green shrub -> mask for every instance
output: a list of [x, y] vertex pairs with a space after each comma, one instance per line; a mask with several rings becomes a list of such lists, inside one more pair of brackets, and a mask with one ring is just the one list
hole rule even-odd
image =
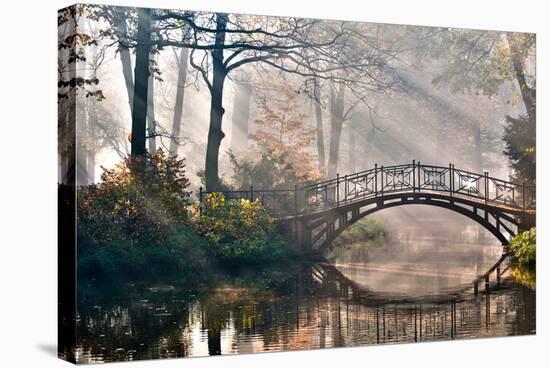
[[510, 244], [510, 248], [513, 253], [515, 258], [519, 264], [534, 269], [536, 265], [536, 228], [534, 227], [527, 231], [523, 232], [519, 234], [513, 238]]
[[190, 228], [183, 226], [174, 231], [174, 235], [169, 236], [161, 243], [154, 244], [144, 241], [132, 242], [128, 240], [118, 240], [112, 241], [100, 247], [94, 247], [84, 243], [79, 243], [78, 271], [81, 276], [120, 276], [128, 278], [134, 278], [142, 276], [152, 276], [175, 275], [180, 274], [186, 276], [192, 275], [197, 276], [207, 267], [207, 258], [205, 254], [208, 247], [206, 240], [193, 232]]
[[260, 155], [260, 159], [252, 160], [240, 156], [247, 156], [242, 154], [238, 156], [229, 150], [228, 155], [233, 171], [232, 180], [234, 188], [239, 189], [248, 189], [252, 185], [259, 188], [287, 189], [292, 187], [297, 184], [302, 184], [321, 179], [319, 175], [314, 168], [304, 156], [291, 150], [284, 150], [281, 152], [274, 152], [272, 147], [271, 149], [265, 148], [264, 152], [257, 152], [255, 156]]
[[525, 267], [520, 264], [516, 263], [512, 263], [511, 268], [511, 273], [515, 281], [524, 286], [534, 290], [536, 289], [536, 273], [532, 269]]
[[238, 200], [228, 200], [220, 193], [211, 193], [205, 199], [204, 204], [196, 225], [199, 233], [203, 235], [210, 241], [209, 248], [209, 253], [219, 261], [223, 263], [253, 263], [264, 262], [285, 257], [289, 253], [288, 245], [276, 234], [273, 220], [258, 200], [252, 202], [244, 199]]
[[166, 157], [163, 151], [159, 150], [155, 155], [148, 155], [138, 163], [128, 158], [111, 170], [104, 170], [99, 184], [79, 188], [77, 198], [78, 214], [78, 229], [79, 239], [98, 246], [115, 241], [122, 242], [127, 240], [131, 242], [142, 241], [157, 242], [172, 234], [175, 227], [188, 222], [189, 182], [185, 175], [184, 161], [175, 157]]
[[369, 242], [369, 244], [376, 244], [371, 241], [382, 240], [387, 236], [386, 229], [382, 223], [372, 218], [367, 218], [354, 224], [342, 232], [333, 242], [334, 246], [346, 245], [350, 245], [354, 243], [364, 243]]

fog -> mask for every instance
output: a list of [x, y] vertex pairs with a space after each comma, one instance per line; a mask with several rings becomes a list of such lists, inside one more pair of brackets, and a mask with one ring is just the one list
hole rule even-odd
[[362, 287], [379, 294], [406, 297], [421, 297], [437, 295], [448, 292], [457, 292], [471, 287], [472, 281], [489, 270], [502, 256], [502, 246], [490, 233], [473, 221], [444, 209], [418, 205], [413, 205], [400, 208], [391, 208], [371, 216], [383, 223], [389, 235], [380, 246], [369, 248], [367, 257], [356, 257], [353, 248], [346, 252], [342, 252], [336, 259], [337, 266], [345, 275]]
[[[384, 165], [408, 163], [414, 160], [427, 164], [446, 166], [451, 162], [457, 167], [506, 179], [514, 175], [510, 159], [505, 154], [504, 130], [507, 116], [520, 116], [528, 111], [520, 97], [517, 79], [488, 69], [500, 61], [508, 69], [507, 33], [476, 31], [393, 25], [361, 24], [333, 21], [319, 21], [320, 26], [329, 29], [338, 25], [357, 27], [368, 42], [352, 50], [369, 64], [370, 58], [384, 66], [375, 70], [376, 74], [348, 72], [359, 79], [354, 84], [342, 77], [349, 69], [331, 74], [306, 75], [294, 72], [287, 64], [248, 63], [228, 72], [223, 93], [222, 138], [218, 156], [220, 181], [236, 188], [243, 184], [234, 181], [235, 172], [229, 158], [230, 150], [240, 159], [256, 162], [266, 150], [282, 116], [289, 115], [293, 126], [280, 126], [281, 145], [292, 151], [292, 139], [310, 134], [301, 141], [299, 161], [289, 163], [295, 166], [306, 166], [311, 178], [324, 179], [372, 168], [375, 164]], [[136, 62], [135, 46], [126, 47], [124, 39], [131, 40], [135, 27], [134, 9], [99, 7], [99, 16], [81, 17], [76, 25], [94, 37], [95, 43], [80, 46], [83, 56], [72, 70], [60, 70], [60, 76], [72, 74], [97, 79], [94, 92], [79, 93], [76, 104], [76, 131], [78, 168], [83, 168], [77, 179], [81, 185], [99, 182], [104, 168], [111, 168], [129, 154], [132, 120], [122, 55], [129, 52], [132, 68]], [[211, 87], [206, 83], [212, 70], [207, 62], [202, 69], [189, 65], [210, 59], [210, 50], [192, 50], [184, 86], [183, 112], [178, 137], [171, 135], [178, 85], [180, 47], [159, 44], [151, 54], [152, 96], [149, 109], [154, 111], [154, 134], [148, 131], [147, 145], [168, 151], [171, 140], [177, 142], [177, 155], [185, 159], [193, 196], [201, 185], [199, 173], [204, 171], [212, 107]], [[457, 70], [457, 58], [468, 58], [471, 50], [482, 46], [474, 42], [462, 54], [446, 49], [448, 41], [441, 34], [457, 35], [470, 39], [473, 31], [476, 42], [485, 37], [493, 40], [486, 54], [495, 60], [478, 62], [483, 54], [468, 67], [473, 70], [483, 63], [482, 74], [473, 75]], [[454, 239], [461, 239], [470, 227], [457, 234], [446, 233], [456, 228], [446, 224], [464, 221], [443, 211], [437, 214], [438, 225], [424, 221], [420, 226]], [[125, 11], [129, 18], [124, 20], [128, 33], [105, 37], [113, 27], [103, 13]], [[419, 223], [425, 209], [398, 209], [385, 217], [390, 222], [396, 217], [407, 223]], [[158, 37], [173, 39], [185, 35], [186, 29], [157, 21]], [[232, 26], [239, 22], [283, 22], [284, 18], [240, 16], [232, 14], [229, 18]], [[534, 53], [528, 52], [523, 64], [530, 84], [534, 85]], [[341, 60], [340, 49], [330, 47], [322, 52], [333, 52], [333, 60]], [[59, 29], [60, 40], [71, 30], [64, 26]], [[63, 181], [63, 158], [61, 153], [59, 181]], [[207, 22], [212, 13], [196, 13]], [[234, 56], [228, 48], [222, 56], [228, 59]], [[67, 52], [60, 48], [60, 61], [67, 57]], [[490, 73], [497, 74], [500, 79], [492, 81]], [[101, 91], [101, 98], [94, 98], [96, 91]], [[285, 104], [294, 104], [286, 113]], [[61, 100], [60, 111], [66, 107]]]

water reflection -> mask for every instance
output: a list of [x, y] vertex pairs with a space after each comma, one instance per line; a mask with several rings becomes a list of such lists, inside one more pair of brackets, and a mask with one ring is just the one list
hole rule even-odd
[[[335, 266], [325, 262], [303, 263], [226, 275], [206, 290], [191, 293], [176, 286], [139, 284], [105, 285], [90, 281], [80, 287], [78, 331], [79, 343], [75, 351], [78, 363], [258, 352], [439, 340], [530, 334], [535, 331], [535, 293], [504, 276], [499, 287], [476, 296], [462, 282], [482, 268], [499, 258], [497, 252], [485, 247], [486, 256], [473, 266], [470, 257], [462, 264], [459, 258], [449, 257], [448, 265], [435, 269], [430, 268], [430, 257], [425, 256], [415, 269], [387, 254], [366, 262], [337, 262]], [[387, 270], [379, 271], [385, 257], [393, 260]]]
[[492, 243], [483, 244], [475, 243], [454, 243], [445, 239], [427, 236], [420, 239], [400, 239], [388, 240], [384, 246], [368, 250], [366, 254], [361, 247], [353, 247], [335, 257], [331, 260], [340, 271], [347, 277], [364, 288], [371, 289], [380, 294], [396, 294], [409, 297], [419, 297], [427, 295], [439, 295], [470, 286], [473, 279], [489, 270], [501, 256], [503, 251], [500, 245]]

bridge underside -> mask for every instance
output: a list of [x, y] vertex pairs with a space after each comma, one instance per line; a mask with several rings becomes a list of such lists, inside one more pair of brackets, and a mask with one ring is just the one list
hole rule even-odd
[[390, 194], [351, 203], [338, 207], [317, 212], [284, 218], [278, 220], [281, 231], [290, 243], [301, 253], [322, 253], [330, 247], [333, 240], [341, 234], [347, 228], [364, 217], [381, 210], [406, 205], [426, 205], [445, 208], [465, 216], [477, 222], [497, 238], [503, 246], [508, 245], [510, 239], [521, 231], [526, 230], [535, 225], [535, 215], [514, 209], [488, 204], [483, 202], [460, 197], [455, 197], [434, 193], [414, 193], [406, 193]]

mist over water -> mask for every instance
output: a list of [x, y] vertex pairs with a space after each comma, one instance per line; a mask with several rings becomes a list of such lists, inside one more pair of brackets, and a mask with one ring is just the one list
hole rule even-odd
[[375, 292], [396, 296], [415, 297], [434, 295], [461, 289], [470, 285], [474, 279], [485, 272], [499, 260], [503, 251], [502, 246], [491, 234], [475, 223], [445, 209], [432, 208], [418, 205], [405, 208], [389, 209], [373, 216], [388, 228], [389, 236], [383, 246], [369, 249], [367, 257], [356, 257], [352, 248], [335, 259], [336, 266], [345, 275], [360, 285]]

